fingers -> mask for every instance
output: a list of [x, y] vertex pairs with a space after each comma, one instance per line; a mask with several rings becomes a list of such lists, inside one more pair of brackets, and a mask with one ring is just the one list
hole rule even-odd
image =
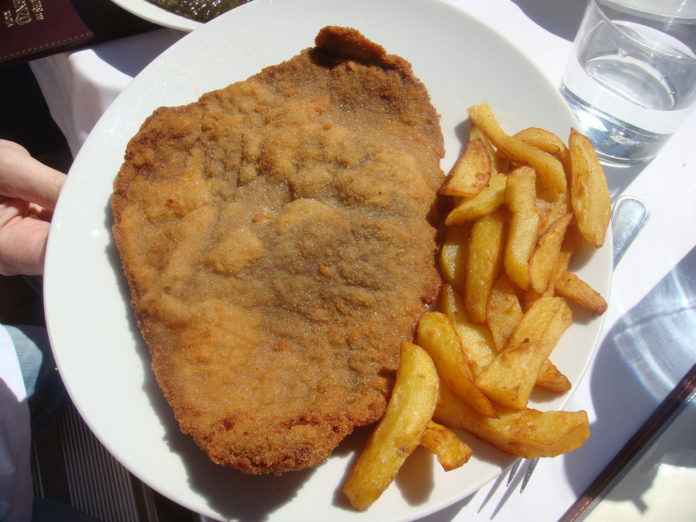
[[45, 253], [50, 224], [43, 220], [32, 218], [25, 218], [21, 220], [12, 221], [0, 229], [0, 275], [38, 275], [43, 273]]
[[15, 142], [7, 140], [0, 139], [0, 152], [6, 148], [10, 148], [26, 154], [26, 155], [30, 155], [27, 149], [21, 145]]
[[0, 140], [0, 196], [12, 197], [35, 203], [49, 209], [53, 209], [65, 179], [65, 175], [56, 170], [41, 163], [30, 156], [26, 149], [17, 144], [4, 140]]

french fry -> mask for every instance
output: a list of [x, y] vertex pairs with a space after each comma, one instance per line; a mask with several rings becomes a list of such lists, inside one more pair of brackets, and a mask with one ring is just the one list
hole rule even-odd
[[455, 393], [473, 407], [476, 411], [485, 416], [491, 416], [495, 413], [492, 405], [488, 399], [474, 384], [474, 378], [467, 359], [462, 349], [458, 336], [446, 315], [438, 312], [426, 312], [422, 317], [418, 325], [417, 334], [417, 341], [430, 355], [443, 381], [447, 383]]
[[539, 221], [539, 217], [536, 211], [535, 175], [534, 170], [528, 167], [521, 167], [512, 172], [509, 176], [505, 195], [506, 203], [511, 213], [510, 224], [507, 243], [505, 248], [504, 263], [506, 273], [513, 282], [525, 291], [529, 286], [529, 260], [537, 240]]
[[526, 311], [532, 306], [532, 304], [542, 296], [551, 297], [555, 295], [555, 286], [556, 282], [561, 275], [567, 271], [572, 254], [572, 251], [568, 250], [564, 241], [564, 244], [558, 257], [549, 284], [543, 294], [539, 294], [532, 289], [525, 291], [522, 295], [523, 310]]
[[542, 295], [548, 288], [554, 272], [568, 225], [572, 219], [572, 214], [567, 214], [556, 221], [543, 236], [540, 237], [536, 248], [530, 259], [529, 266], [530, 281], [532, 289]]
[[[441, 295], [440, 304], [440, 310], [447, 315], [452, 325], [459, 336], [463, 350], [468, 358], [474, 377], [478, 377], [491, 363], [496, 355], [493, 338], [490, 331], [486, 326], [469, 322], [466, 316], [461, 298], [450, 285], [444, 285]], [[542, 365], [535, 386], [556, 393], [564, 393], [571, 388], [570, 381], [547, 359]]]
[[588, 284], [575, 274], [566, 271], [555, 281], [555, 290], [556, 294], [566, 298], [571, 302], [597, 315], [603, 314], [606, 310], [608, 306], [606, 300]]
[[544, 294], [546, 296], [552, 296], [556, 294], [555, 290], [558, 279], [567, 271], [569, 266], [573, 251], [567, 250], [563, 245], [561, 251], [556, 261], [552, 277], [549, 286]]
[[459, 295], [450, 284], [444, 284], [441, 289], [439, 300], [439, 311], [446, 315], [454, 326], [457, 321], [462, 320], [466, 321], [465, 309], [463, 304]]
[[525, 408], [544, 362], [548, 357], [563, 333], [572, 324], [572, 312], [563, 299], [555, 297], [541, 297], [530, 309], [523, 318], [504, 351], [496, 356], [494, 360], [476, 379], [477, 386], [492, 400], [504, 406], [514, 409], [521, 409]]
[[462, 347], [470, 362], [473, 374], [477, 377], [491, 364], [495, 357], [496, 353], [491, 334], [487, 326], [466, 321], [460, 321], [455, 325], [455, 329], [462, 343]]
[[359, 510], [365, 510], [379, 497], [392, 481], [408, 456], [413, 452], [420, 442], [428, 424], [431, 420], [438, 398], [439, 380], [435, 366], [426, 351], [412, 343], [404, 342], [401, 347], [401, 359], [391, 397], [384, 416], [370, 438], [365, 448], [356, 461], [342, 489], [352, 506]]
[[439, 462], [445, 471], [449, 471], [460, 467], [466, 463], [471, 457], [473, 453], [471, 448], [460, 439], [454, 432], [442, 425], [431, 421], [428, 424], [421, 440], [421, 445], [436, 455]]
[[467, 317], [464, 304], [455, 290], [449, 285], [445, 285], [442, 290], [440, 304], [441, 311], [447, 316], [460, 339], [462, 348], [469, 361], [474, 378], [479, 375], [485, 367], [491, 363], [495, 356], [495, 351], [493, 347], [493, 339], [488, 329], [485, 325], [470, 323]]
[[504, 220], [501, 212], [496, 212], [485, 216], [476, 221], [472, 227], [469, 245], [465, 290], [465, 297], [466, 309], [469, 319], [480, 324], [486, 321], [486, 309], [491, 289], [498, 274], [502, 255], [503, 245]]
[[470, 129], [469, 140], [477, 140], [481, 141], [488, 156], [490, 162], [491, 168], [491, 174], [495, 173], [498, 170], [496, 169], [497, 163], [496, 158], [496, 154], [490, 141], [482, 131], [477, 127], [472, 125]]
[[487, 186], [473, 198], [460, 200], [456, 207], [449, 213], [445, 221], [446, 226], [460, 225], [479, 218], [493, 212], [504, 203], [506, 190], [507, 176], [500, 173], [494, 173], [491, 177]]
[[535, 169], [540, 179], [541, 184], [549, 194], [551, 200], [555, 200], [567, 191], [566, 176], [561, 162], [553, 156], [515, 137], [506, 134], [498, 122], [491, 108], [486, 104], [480, 104], [469, 108], [469, 116], [473, 123], [483, 131], [497, 149], [501, 151], [513, 161], [530, 166]]
[[491, 291], [487, 305], [487, 321], [494, 343], [495, 348], [499, 351], [503, 350], [508, 340], [518, 325], [522, 318], [523, 314], [518, 297], [512, 284], [507, 276], [504, 274], [498, 278]]
[[479, 140], [475, 139], [470, 139], [463, 154], [459, 158], [451, 170], [446, 182], [440, 190], [440, 194], [449, 196], [472, 197], [478, 194], [488, 184], [491, 174], [492, 165], [485, 144]]
[[500, 412], [498, 417], [484, 417], [480, 415], [452, 393], [443, 383], [440, 387], [440, 395], [434, 416], [435, 420], [453, 429], [465, 430], [490, 443], [504, 452], [525, 458], [553, 457], [576, 450], [586, 442], [590, 435], [590, 430], [588, 417], [585, 411], [571, 412], [550, 411], [545, 412], [529, 409], [510, 412]]
[[528, 144], [548, 153], [560, 158], [567, 153], [567, 148], [562, 140], [555, 134], [545, 129], [534, 127], [530, 127], [517, 132], [514, 136]]
[[569, 163], [569, 156], [568, 149], [560, 138], [550, 131], [540, 128], [530, 127], [518, 132], [514, 136], [528, 144], [552, 155], [559, 159], [567, 171]]
[[446, 281], [462, 291], [465, 287], [466, 272], [467, 262], [467, 254], [469, 238], [469, 227], [463, 226], [456, 227], [447, 227], [439, 258], [441, 272]]
[[555, 223], [558, 219], [567, 214], [572, 212], [570, 206], [566, 197], [562, 197], [551, 203], [545, 202], [547, 207], [543, 209], [543, 212], [539, 212], [540, 208], [540, 199], [537, 200], [537, 211], [540, 215], [539, 236], [543, 235], [553, 223]]
[[571, 384], [568, 378], [562, 373], [558, 369], [551, 361], [547, 359], [542, 366], [536, 381], [535, 386], [555, 393], [565, 393], [571, 389]]
[[604, 243], [606, 231], [609, 224], [611, 213], [611, 203], [606, 178], [591, 142], [584, 136], [571, 128], [569, 143], [571, 175], [570, 199], [577, 226], [583, 238], [593, 246], [599, 247]]

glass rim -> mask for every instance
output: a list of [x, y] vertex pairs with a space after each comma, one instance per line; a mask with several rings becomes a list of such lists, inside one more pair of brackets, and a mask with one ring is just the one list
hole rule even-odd
[[[636, 6], [634, 2], [626, 2], [626, 0], [600, 0], [596, 3], [602, 3], [616, 7], [623, 11], [640, 16], [647, 16], [653, 19], [668, 22], [678, 20], [685, 23], [696, 24], [696, 2], [693, 3], [694, 7], [693, 12], [686, 16], [680, 14], [678, 10], [670, 14], [666, 14], [654, 9], [655, 3], [648, 3], [644, 6]], [[678, 6], [684, 5], [684, 2], [689, 2], [689, 0], [683, 0]]]
[[[602, 4], [608, 5], [612, 3], [612, 0], [589, 0], [586, 10], [586, 14], [592, 7], [596, 10], [601, 18], [611, 27], [611, 30], [619, 34], [620, 36], [629, 40], [633, 43], [647, 51], [655, 53], [656, 49], [644, 41], [636, 38], [618, 26], [615, 20], [610, 19], [602, 9]], [[685, 60], [696, 62], [696, 54], [684, 43], [678, 40], [692, 52], [692, 56], [682, 52], [677, 51], [667, 52], [661, 51], [660, 54], [666, 59], [682, 62]], [[639, 14], [646, 14], [636, 10], [630, 10], [631, 12]], [[696, 19], [693, 20], [696, 24]]]

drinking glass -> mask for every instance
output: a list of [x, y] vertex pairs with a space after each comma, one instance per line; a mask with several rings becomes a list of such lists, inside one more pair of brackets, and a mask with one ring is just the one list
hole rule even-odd
[[620, 167], [650, 161], [683, 121], [696, 100], [696, 0], [590, 0], [576, 38], [571, 56], [564, 75], [561, 92], [575, 113], [580, 131], [590, 138], [605, 164]]

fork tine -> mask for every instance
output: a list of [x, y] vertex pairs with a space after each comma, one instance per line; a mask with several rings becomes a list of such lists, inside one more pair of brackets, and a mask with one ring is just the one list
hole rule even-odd
[[528, 461], [528, 462], [520, 489], [520, 493], [524, 492], [525, 489], [540, 459], [532, 459]]
[[507, 481], [506, 486], [509, 487], [518, 469], [520, 464], [522, 461], [522, 459], [519, 459], [514, 462], [510, 468], [510, 470]]

